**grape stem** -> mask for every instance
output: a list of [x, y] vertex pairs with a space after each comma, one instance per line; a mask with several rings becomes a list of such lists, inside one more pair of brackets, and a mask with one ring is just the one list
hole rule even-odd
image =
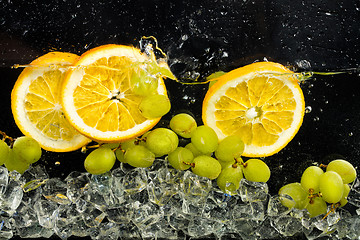
[[326, 168], [328, 166], [324, 164], [320, 164], [319, 167], [322, 168]]
[[15, 139], [9, 136], [4, 132], [0, 130], [0, 134], [2, 135], [2, 140], [5, 141], [8, 139], [10, 142], [10, 147], [12, 147], [13, 143], [15, 140]]
[[184, 162], [183, 160], [183, 164], [188, 165], [194, 168], [195, 167], [195, 163]]
[[322, 219], [323, 220], [327, 218], [325, 217], [327, 217], [332, 213], [334, 213], [336, 209], [340, 206], [340, 203], [333, 203], [332, 205], [331, 203], [331, 207], [330, 209], [327, 213]]

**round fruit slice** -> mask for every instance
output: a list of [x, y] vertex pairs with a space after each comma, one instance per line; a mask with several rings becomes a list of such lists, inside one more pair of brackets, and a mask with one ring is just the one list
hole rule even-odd
[[[61, 96], [65, 114], [70, 123], [81, 133], [96, 141], [103, 142], [121, 142], [135, 137], [141, 135], [156, 125], [160, 118], [146, 119], [141, 113], [139, 109], [139, 105], [141, 101], [146, 95], [157, 94], [167, 95], [166, 88], [162, 78], [159, 74], [151, 74], [157, 61], [148, 57], [145, 53], [141, 53], [139, 49], [127, 46], [110, 44], [101, 46], [90, 50], [82, 55], [78, 62], [74, 65], [78, 66], [70, 70], [66, 76], [63, 86]], [[155, 87], [151, 87], [154, 80], [156, 83]]]
[[76, 54], [57, 52], [51, 52], [38, 58], [30, 63], [31, 67], [27, 67], [23, 70], [15, 84], [11, 96], [11, 105], [14, 118], [17, 125], [23, 134], [31, 137], [38, 141], [42, 148], [49, 151], [62, 152], [72, 151], [80, 148], [91, 141], [91, 140], [81, 134], [71, 126], [64, 116], [60, 102], [60, 92], [62, 83], [69, 66], [75, 62], [79, 58]]
[[209, 126], [215, 130], [220, 140], [230, 135], [239, 135], [245, 143], [245, 149], [243, 155], [250, 157], [261, 157], [273, 155], [286, 146], [293, 138], [298, 131], [302, 123], [305, 110], [304, 96], [296, 78], [295, 78], [290, 70], [279, 64], [271, 62], [258, 62], [234, 70], [220, 77], [216, 83], [208, 90], [203, 103], [203, 110], [202, 115], [204, 124]]

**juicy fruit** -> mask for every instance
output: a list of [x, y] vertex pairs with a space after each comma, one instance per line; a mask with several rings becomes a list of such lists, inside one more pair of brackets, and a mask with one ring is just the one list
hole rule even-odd
[[[285, 206], [289, 208], [290, 208], [294, 207], [298, 209], [302, 209], [304, 208], [306, 204], [306, 200], [308, 195], [301, 185], [302, 184], [295, 182], [297, 183], [291, 183], [286, 185], [281, 188], [280, 189], [278, 195], [279, 193], [281, 203]], [[291, 200], [285, 196], [290, 196]]]
[[197, 149], [204, 154], [208, 154], [213, 152], [217, 149], [218, 145], [218, 138], [214, 130], [207, 126], [203, 125], [198, 127], [193, 131], [193, 132], [191, 136], [191, 142], [194, 146]]
[[327, 171], [320, 177], [319, 188], [319, 189], [321, 193], [324, 200], [325, 201], [329, 203], [336, 203], [340, 201], [343, 195], [344, 190], [344, 186], [340, 175], [337, 173], [333, 171]]
[[52, 52], [44, 55], [36, 59], [29, 64], [33, 67], [26, 67], [20, 75], [15, 84], [11, 94], [11, 105], [12, 111], [16, 124], [24, 135], [34, 138], [45, 150], [59, 152], [75, 151], [91, 141], [74, 129], [64, 116], [61, 104], [60, 93], [63, 82], [69, 66], [78, 60], [78, 56], [70, 53]]
[[141, 145], [137, 145], [135, 146], [130, 148], [125, 152], [124, 159], [125, 162], [134, 167], [150, 167], [153, 163], [155, 159], [155, 154], [145, 147]]
[[219, 162], [214, 158], [208, 156], [202, 155], [197, 157], [196, 157], [191, 165], [191, 169], [193, 173], [199, 176], [206, 177], [210, 179], [216, 179], [219, 175], [221, 172], [221, 166]]
[[196, 129], [197, 125], [196, 121], [195, 120], [191, 115], [185, 113], [181, 113], [176, 115], [170, 120], [169, 127], [176, 133], [182, 137], [186, 138], [190, 138], [193, 131]]
[[106, 147], [100, 147], [91, 152], [86, 158], [84, 162], [84, 166], [87, 172], [96, 175], [105, 173], [110, 170], [113, 166], [116, 160], [116, 158], [115, 154], [110, 148]]
[[243, 155], [249, 157], [261, 157], [273, 155], [282, 149], [295, 135], [298, 131], [302, 123], [305, 110], [304, 96], [296, 78], [290, 74], [293, 73], [280, 64], [269, 62], [258, 62], [234, 70], [218, 78], [218, 81], [208, 90], [203, 103], [203, 121], [205, 125], [209, 126], [215, 130], [220, 140], [230, 135], [239, 135], [246, 145]]
[[305, 207], [308, 211], [310, 215], [310, 217], [315, 217], [322, 214], [326, 214], [327, 212], [327, 205], [325, 201], [320, 197], [316, 197], [309, 201], [309, 202]]
[[6, 143], [5, 141], [1, 140], [0, 141], [0, 165], [4, 164], [7, 159], [8, 159], [9, 155], [10, 148], [9, 147]]
[[[149, 57], [136, 48], [120, 45], [110, 44], [98, 47], [85, 52], [75, 64], [75, 67], [69, 70], [64, 80], [61, 95], [61, 100], [65, 115], [68, 120], [78, 131], [92, 139], [101, 142], [121, 142], [134, 138], [143, 134], [156, 125], [161, 118], [148, 119], [142, 115], [139, 109], [139, 105], [145, 96], [134, 90], [134, 84], [135, 78], [140, 81], [144, 69], [151, 74], [152, 65], [157, 65], [156, 60]], [[147, 96], [153, 94], [167, 95], [166, 87], [160, 74], [145, 78], [153, 83], [152, 77], [156, 77], [156, 88], [144, 88], [150, 90], [145, 95]], [[140, 74], [139, 78], [134, 77], [138, 74]]]
[[161, 117], [167, 113], [168, 113], [171, 107], [170, 101], [166, 95], [154, 94], [156, 95], [151, 95], [146, 97], [140, 102], [139, 107], [140, 110], [142, 115], [148, 119], [160, 118]]
[[164, 128], [157, 128], [153, 130], [146, 136], [146, 147], [157, 156], [160, 157], [164, 155], [168, 154], [175, 150], [178, 146], [179, 141], [177, 136], [172, 130]]
[[177, 147], [173, 152], [169, 153], [168, 158], [167, 158], [171, 166], [176, 169], [181, 170], [185, 170], [190, 168], [190, 165], [193, 161], [194, 157], [192, 153], [189, 149], [181, 147]]
[[14, 171], [14, 170], [20, 173], [21, 174], [23, 173], [29, 168], [30, 164], [20, 157], [11, 149], [9, 153], [9, 154], [8, 158], [4, 164], [8, 171]]
[[244, 150], [244, 144], [242, 140], [239, 136], [235, 135], [230, 135], [232, 136], [228, 136], [221, 141], [220, 142], [215, 152], [215, 154], [216, 158], [220, 161], [229, 162], [234, 162], [235, 159], [240, 158]]
[[241, 167], [235, 164], [233, 167], [233, 165], [229, 165], [225, 168], [223, 168], [220, 174], [217, 178], [216, 180], [219, 187], [222, 191], [228, 194], [234, 194], [239, 187], [240, 183], [240, 181], [243, 177], [243, 173], [242, 172]]
[[16, 156], [29, 164], [35, 163], [36, 162], [40, 159], [42, 152], [41, 148], [38, 142], [33, 139], [33, 138], [25, 136], [24, 136], [17, 138], [14, 143], [12, 150]]
[[340, 159], [336, 160], [334, 160], [329, 163], [326, 168], [327, 171], [332, 171], [336, 172], [340, 175], [342, 179], [344, 184], [347, 184], [353, 182], [356, 178], [356, 171], [352, 164], [347, 161]]
[[[348, 180], [354, 180], [354, 174], [356, 177], [356, 171], [351, 164], [345, 160], [334, 160], [327, 167], [325, 172], [320, 168], [326, 166], [322, 164], [318, 166], [311, 166], [305, 169], [301, 178], [301, 183], [292, 183], [286, 185], [279, 190], [280, 200], [284, 206], [290, 207], [292, 201], [285, 196], [288, 195], [293, 198], [297, 205], [296, 207], [300, 209], [306, 208], [310, 215], [311, 218], [326, 213], [328, 208], [327, 204], [331, 204], [330, 211], [326, 214], [324, 218], [334, 211], [336, 208], [345, 206], [347, 203], [347, 197], [351, 189], [348, 184], [344, 184], [343, 179], [338, 172], [348, 177], [351, 176]], [[306, 198], [303, 197], [307, 194]]]
[[243, 165], [243, 172], [246, 179], [250, 181], [259, 182], [266, 182], [269, 180], [270, 176], [270, 170], [269, 168], [262, 160], [258, 159], [248, 159]]
[[321, 176], [324, 172], [323, 171], [320, 167], [314, 166], [310, 166], [304, 171], [301, 177], [301, 181], [300, 181], [303, 188], [308, 192], [316, 193], [319, 192], [319, 180]]

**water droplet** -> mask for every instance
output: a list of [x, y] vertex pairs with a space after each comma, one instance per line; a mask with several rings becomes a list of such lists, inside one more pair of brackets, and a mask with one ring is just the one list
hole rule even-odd
[[319, 121], [320, 119], [320, 118], [316, 116], [313, 120], [314, 121]]
[[305, 109], [305, 113], [310, 113], [312, 111], [312, 107], [310, 106], [306, 106]]
[[186, 41], [188, 38], [188, 34], [187, 36], [186, 34], [182, 36], [181, 39], [182, 41]]
[[353, 136], [353, 132], [351, 132], [350, 131], [349, 136]]

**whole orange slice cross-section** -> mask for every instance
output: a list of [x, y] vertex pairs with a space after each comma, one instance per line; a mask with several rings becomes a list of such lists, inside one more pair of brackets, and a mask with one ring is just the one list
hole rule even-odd
[[[69, 71], [65, 79], [62, 89], [62, 103], [66, 117], [69, 121], [79, 132], [96, 141], [101, 142], [121, 142], [138, 136], [144, 133], [156, 125], [161, 118], [151, 119], [146, 119], [141, 113], [139, 109], [139, 104], [144, 97], [134, 93], [131, 86], [131, 77], [138, 72], [140, 68], [145, 68], [149, 58], [145, 53], [141, 53], [139, 49], [133, 47], [121, 45], [109, 44], [92, 49], [83, 54], [73, 69]], [[155, 93], [167, 95], [167, 91], [163, 79], [159, 76], [157, 88], [154, 89]]]
[[297, 80], [292, 71], [279, 64], [271, 62], [258, 62], [234, 70], [218, 78], [218, 80], [208, 91], [203, 102], [203, 109], [202, 116], [204, 124], [213, 128], [216, 132], [220, 140], [230, 135], [240, 135], [245, 144], [245, 149], [243, 155], [249, 157], [261, 157], [273, 155], [278, 152], [290, 142], [298, 131], [302, 123], [305, 110], [304, 96]]
[[31, 66], [24, 69], [17, 80], [12, 91], [11, 98], [11, 105], [14, 118], [17, 125], [23, 134], [31, 137], [38, 141], [42, 148], [49, 151], [62, 152], [72, 151], [80, 148], [91, 141], [91, 140], [81, 134], [68, 122], [63, 113], [60, 101], [60, 88], [70, 65], [77, 61], [79, 57], [75, 54], [59, 52], [51, 52], [42, 56], [31, 62]]

